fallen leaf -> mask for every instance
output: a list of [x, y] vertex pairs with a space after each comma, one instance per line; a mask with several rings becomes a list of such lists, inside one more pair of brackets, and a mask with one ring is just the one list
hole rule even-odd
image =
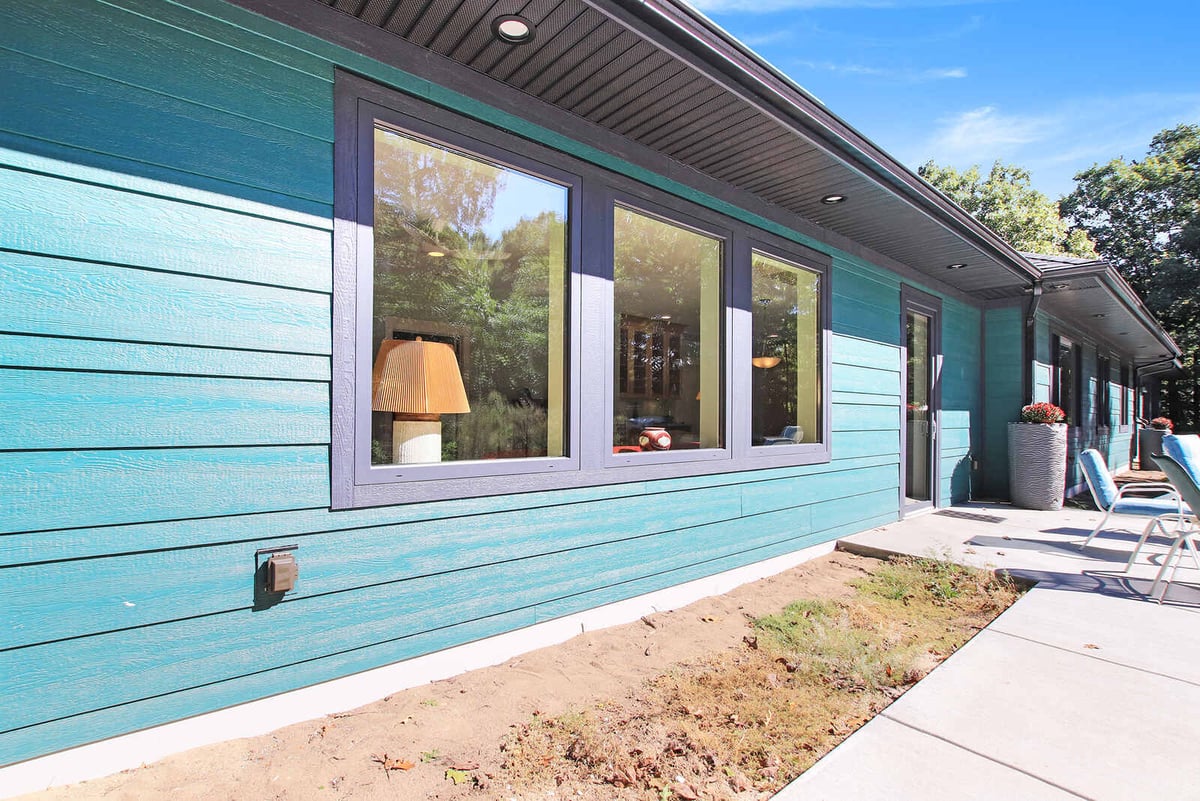
[[643, 616], [639, 619], [646, 625], [653, 629], [657, 629], [658, 627], [657, 623], [647, 616]]
[[471, 778], [470, 774], [465, 771], [451, 768], [446, 770], [444, 776], [456, 785], [463, 784], [469, 782]]
[[702, 622], [717, 622], [718, 618], [714, 616], [708, 615], [699, 617]]
[[758, 641], [757, 636], [751, 635], [743, 635], [743, 641], [750, 649], [754, 650], [758, 650]]
[[372, 756], [373, 761], [381, 765], [385, 771], [401, 770], [406, 771], [413, 769], [415, 764], [402, 759], [390, 758], [386, 752], [382, 756], [376, 755]]
[[700, 797], [699, 791], [690, 784], [685, 783], [675, 785], [675, 792], [678, 797], [687, 801], [697, 801]]
[[1092, 643], [1086, 643], [1084, 646], [1085, 649], [1097, 649], [1097, 650], [1101, 647], [1096, 644]]

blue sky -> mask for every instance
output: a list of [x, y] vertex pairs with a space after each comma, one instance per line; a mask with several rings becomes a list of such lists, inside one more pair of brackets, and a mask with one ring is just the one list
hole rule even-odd
[[929, 159], [961, 168], [1002, 160], [1030, 170], [1034, 186], [1054, 199], [1072, 190], [1074, 173], [1119, 156], [1140, 160], [1154, 133], [1183, 122], [1200, 123], [1200, 3], [1150, 0], [1131, 2], [916, 0], [690, 0], [695, 6], [823, 102], [831, 110], [913, 170]]

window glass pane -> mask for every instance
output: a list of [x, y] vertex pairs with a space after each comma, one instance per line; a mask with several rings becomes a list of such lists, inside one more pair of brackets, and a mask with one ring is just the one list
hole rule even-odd
[[564, 352], [568, 188], [377, 126], [374, 137], [374, 226], [373, 389], [372, 464], [382, 464], [564, 456]]
[[1059, 337], [1056, 354], [1057, 373], [1055, 402], [1066, 414], [1068, 423], [1077, 425], [1075, 400], [1076, 370], [1076, 348], [1071, 342]]
[[724, 389], [722, 377], [721, 284], [722, 241], [621, 207], [615, 208], [614, 231], [615, 385], [613, 447], [617, 453], [723, 447], [721, 412]]
[[820, 275], [755, 251], [752, 258], [752, 404], [752, 436], [754, 445], [771, 445], [819, 441], [822, 428], [820, 417]]

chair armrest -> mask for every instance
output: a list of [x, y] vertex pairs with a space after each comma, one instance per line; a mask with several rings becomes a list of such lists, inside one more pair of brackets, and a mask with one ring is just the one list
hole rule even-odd
[[1162, 482], [1140, 482], [1127, 484], [1119, 488], [1117, 495], [1118, 499], [1128, 493], [1146, 491], [1152, 491], [1158, 493], [1169, 493], [1174, 496], [1179, 495], [1173, 484]]

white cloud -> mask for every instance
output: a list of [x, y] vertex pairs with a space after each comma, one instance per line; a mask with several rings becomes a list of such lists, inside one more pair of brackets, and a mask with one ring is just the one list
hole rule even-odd
[[908, 83], [917, 83], [935, 80], [967, 78], [967, 70], [961, 67], [916, 69], [905, 67], [895, 68], [870, 66], [858, 64], [840, 64], [832, 62], [818, 62], [803, 61], [795, 63], [799, 66], [838, 74], [866, 76]]
[[1025, 145], [1045, 139], [1060, 127], [1060, 120], [1050, 116], [1004, 115], [995, 106], [983, 106], [941, 120], [941, 128], [932, 137], [931, 148], [937, 155], [934, 159], [955, 164], [965, 160], [989, 162], [1001, 158]]
[[979, 4], [990, 0], [689, 0], [690, 4], [705, 13], [728, 13], [732, 12], [765, 14], [785, 11], [824, 8], [888, 9], [907, 8], [942, 7]]
[[1105, 163], [1113, 158], [1142, 159], [1154, 133], [1178, 124], [1200, 120], [1200, 93], [1177, 94], [1147, 93], [1125, 96], [1049, 99], [1054, 108], [1036, 107], [1014, 112], [993, 105], [981, 106], [941, 119], [937, 128], [919, 144], [896, 147], [894, 151], [912, 168], [930, 159], [940, 164], [964, 168], [977, 164], [986, 168], [997, 159], [1029, 169], [1037, 187], [1053, 198], [1072, 191], [1074, 174], [1097, 163]]

